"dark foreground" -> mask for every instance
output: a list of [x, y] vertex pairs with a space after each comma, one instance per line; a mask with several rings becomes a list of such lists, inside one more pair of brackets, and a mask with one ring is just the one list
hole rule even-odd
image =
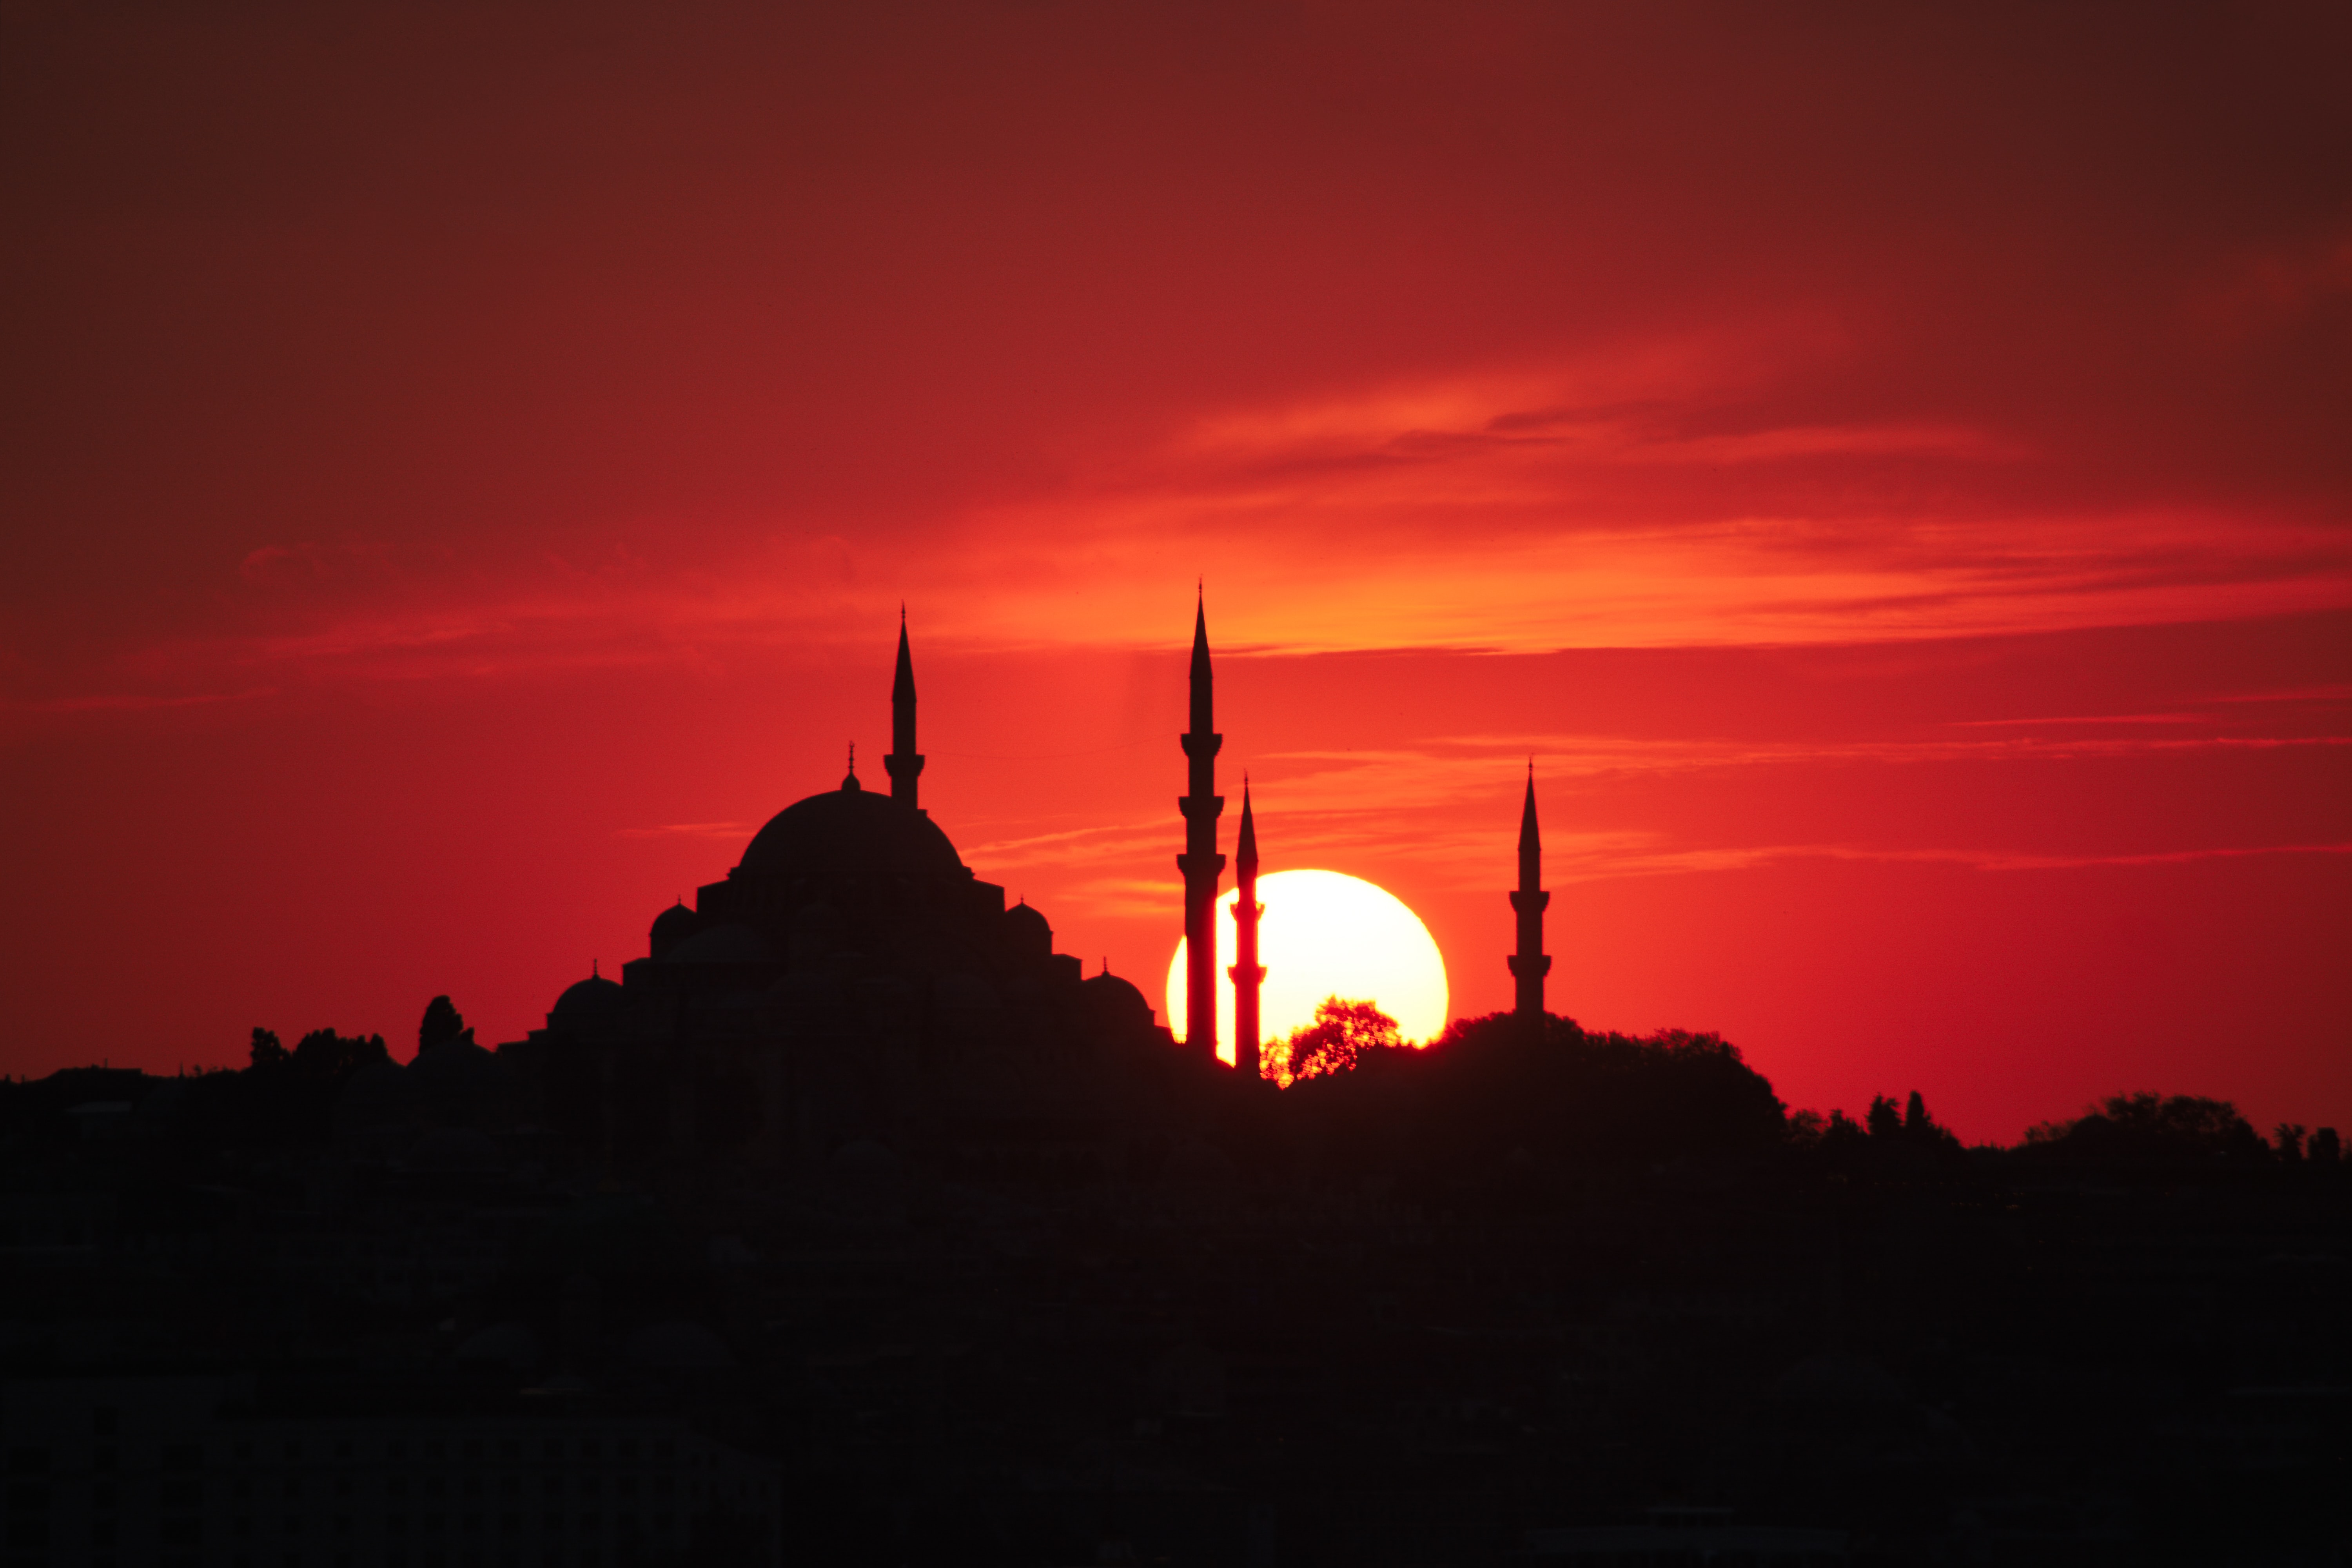
[[[90, 1563], [357, 1564], [909, 1563], [2343, 1563], [2352, 1537], [2352, 1169], [2266, 1142], [2150, 1147], [2085, 1135], [2019, 1151], [1961, 1151], [1930, 1124], [1736, 1131], [1665, 1100], [1586, 1138], [1605, 1158], [1531, 1146], [1523, 1119], [1455, 1093], [1459, 1121], [1436, 1129], [1306, 1086], [1093, 1163], [940, 1165], [862, 1139], [793, 1172], [603, 1167], [522, 1128], [428, 1127], [396, 1152], [310, 1132], [194, 1126], [184, 1085], [95, 1071], [7, 1088], [0, 1283], [8, 1568]], [[1643, 1114], [1697, 1131], [1644, 1139]]]

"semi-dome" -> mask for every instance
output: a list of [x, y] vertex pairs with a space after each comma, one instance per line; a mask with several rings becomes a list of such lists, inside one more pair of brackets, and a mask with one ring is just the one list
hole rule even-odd
[[846, 787], [801, 800], [772, 817], [749, 844], [735, 874], [824, 882], [880, 877], [926, 882], [968, 875], [950, 840], [928, 816], [883, 794]]
[[617, 1016], [625, 1005], [623, 988], [619, 984], [596, 974], [572, 984], [561, 994], [549, 1016], [550, 1027], [570, 1031], [600, 1028]]
[[700, 929], [701, 917], [680, 900], [656, 916], [649, 933], [649, 952], [656, 958], [665, 957], [670, 950], [692, 936]]

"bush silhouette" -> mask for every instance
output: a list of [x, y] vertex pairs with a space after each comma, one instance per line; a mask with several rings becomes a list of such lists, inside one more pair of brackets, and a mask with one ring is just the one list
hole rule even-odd
[[2139, 1092], [2114, 1095], [2070, 1121], [2042, 1123], [2028, 1131], [2024, 1150], [2029, 1153], [2137, 1163], [2258, 1162], [2271, 1153], [2261, 1136], [2230, 1101], [2204, 1097]]

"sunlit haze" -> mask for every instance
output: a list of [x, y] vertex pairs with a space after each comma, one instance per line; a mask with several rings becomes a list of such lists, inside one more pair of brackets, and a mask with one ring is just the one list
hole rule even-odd
[[[1330, 996], [1377, 1003], [1410, 1041], [1425, 1042], [1441, 1032], [1449, 1016], [1445, 962], [1424, 924], [1400, 899], [1369, 881], [1336, 871], [1300, 869], [1265, 874], [1259, 879], [1260, 963], [1267, 971], [1261, 995], [1261, 1038], [1274, 1041], [1313, 1021], [1317, 1005]], [[1180, 1039], [1187, 1034], [1183, 969], [1190, 944], [1180, 939], [1167, 974], [1164, 997], [1171, 1027]], [[1228, 889], [1218, 902], [1218, 973], [1222, 980], [1235, 961], [1237, 889]], [[1218, 1050], [1223, 1060], [1234, 1060], [1234, 990], [1222, 983], [1219, 989]]]

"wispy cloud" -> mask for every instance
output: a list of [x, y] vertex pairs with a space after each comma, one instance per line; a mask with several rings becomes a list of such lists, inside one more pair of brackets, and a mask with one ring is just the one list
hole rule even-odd
[[1580, 856], [1572, 850], [1556, 877], [1548, 861], [1547, 880], [1579, 882], [1621, 878], [1739, 870], [1772, 863], [1812, 858], [1891, 863], [1950, 865], [1990, 873], [2169, 865], [2223, 859], [2352, 854], [2352, 842], [2211, 847], [2147, 852], [2102, 854], [2053, 854], [1967, 847], [1899, 847], [1845, 843], [1831, 843], [1616, 850], [1601, 856]]
[[615, 837], [626, 838], [681, 838], [711, 839], [740, 842], [752, 831], [752, 825], [735, 821], [674, 824], [627, 827], [616, 830]]
[[[717, 668], [777, 647], [868, 641], [905, 596], [923, 605], [930, 645], [1129, 647], [1169, 640], [1186, 584], [1209, 561], [1220, 642], [1306, 653], [1384, 647], [1503, 650], [1885, 640], [2276, 614], [2352, 605], [2352, 532], [2284, 504], [2132, 506], [2044, 500], [1982, 477], [2032, 468], [2037, 454], [2004, 431], [1946, 419], [1775, 419], [1759, 389], [1837, 351], [1837, 335], [1814, 321], [1745, 342], [1660, 343], [1554, 365], [1213, 409], [1129, 447], [1082, 456], [1055, 484], [955, 505], [892, 531], [813, 527], [786, 515], [669, 555], [656, 542], [612, 541], [593, 553], [474, 562], [369, 542], [259, 544], [223, 568], [218, 622], [49, 680], [47, 712], [103, 706], [145, 672], [155, 686], [257, 690], [323, 682], [475, 679], [656, 666]], [[16, 649], [19, 689], [51, 658]]]

